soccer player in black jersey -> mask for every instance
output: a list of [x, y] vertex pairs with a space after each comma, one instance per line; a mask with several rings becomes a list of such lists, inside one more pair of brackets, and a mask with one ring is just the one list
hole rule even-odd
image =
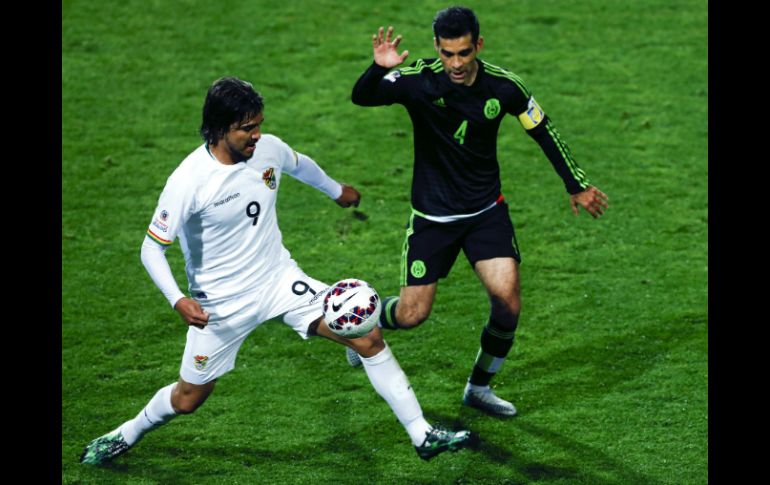
[[[577, 215], [581, 206], [596, 219], [608, 208], [607, 196], [589, 183], [584, 172], [578, 167], [569, 149], [521, 79], [513, 73], [477, 57], [484, 43], [475, 14], [468, 8], [452, 7], [438, 12], [433, 22], [434, 42], [439, 58], [419, 59], [408, 67], [390, 71], [404, 62], [409, 52], [397, 53], [401, 35], [394, 38], [392, 26], [373, 35], [374, 62], [358, 80], [353, 89], [352, 101], [361, 106], [404, 104], [412, 120], [414, 131], [414, 164], [410, 215], [402, 262], [400, 297], [385, 298], [380, 323], [383, 328], [410, 329], [425, 321], [430, 314], [439, 279], [446, 278], [461, 248], [488, 293], [491, 306], [489, 319], [481, 335], [481, 346], [463, 395], [465, 404], [498, 416], [512, 416], [517, 413], [513, 404], [496, 396], [489, 386], [490, 380], [499, 369], [512, 346], [521, 306], [518, 265], [521, 261], [507, 204], [502, 194], [496, 143], [500, 123], [506, 114], [515, 116], [529, 135], [538, 143], [565, 185], [573, 212]], [[354, 351], [347, 353], [350, 364], [357, 367], [358, 357]]]

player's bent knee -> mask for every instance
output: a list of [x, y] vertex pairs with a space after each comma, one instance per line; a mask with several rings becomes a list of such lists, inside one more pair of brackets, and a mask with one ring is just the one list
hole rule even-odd
[[176, 403], [172, 401], [172, 406], [174, 410], [177, 414], [191, 414], [195, 412], [206, 400], [208, 396], [186, 396], [176, 401]]
[[489, 325], [492, 327], [506, 332], [515, 331], [518, 325], [518, 320], [519, 316], [517, 313], [507, 312], [497, 312], [499, 313], [492, 312], [490, 316]]
[[349, 341], [358, 354], [364, 357], [371, 357], [377, 354], [385, 348], [385, 344], [380, 331], [373, 331], [362, 337]]
[[413, 328], [419, 325], [428, 319], [430, 313], [430, 309], [414, 308], [409, 308], [404, 310], [403, 314], [398, 314], [398, 324], [400, 328], [407, 329]]
[[491, 313], [494, 319], [507, 320], [513, 319], [517, 320], [521, 310], [521, 303], [518, 294], [509, 298], [491, 298]]
[[520, 304], [519, 302], [505, 301], [500, 300], [496, 302], [493, 299], [493, 302], [490, 314], [490, 325], [503, 331], [515, 331], [517, 327], [519, 318]]
[[178, 414], [191, 414], [205, 402], [213, 390], [216, 380], [211, 381], [205, 384], [197, 385], [185, 382], [180, 379], [180, 381], [173, 390], [171, 398], [171, 404], [174, 411]]

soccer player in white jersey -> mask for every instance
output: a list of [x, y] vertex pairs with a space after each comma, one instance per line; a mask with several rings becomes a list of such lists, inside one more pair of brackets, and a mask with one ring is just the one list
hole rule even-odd
[[[402, 369], [377, 328], [362, 338], [346, 339], [331, 332], [322, 316], [322, 297], [327, 285], [304, 274], [283, 245], [275, 210], [276, 195], [284, 173], [320, 190], [342, 207], [357, 206], [361, 196], [355, 188], [332, 180], [310, 157], [296, 152], [277, 137], [262, 133], [263, 100], [250, 83], [229, 76], [215, 81], [206, 95], [201, 132], [205, 142], [191, 153], [168, 178], [142, 246], [141, 259], [150, 276], [172, 306], [189, 325], [178, 381], [160, 388], [138, 415], [88, 444], [81, 457], [81, 463], [100, 464], [111, 460], [135, 445], [147, 433], [181, 414], [191, 414], [208, 399], [218, 378], [233, 369], [238, 350], [247, 336], [261, 323], [279, 317], [303, 338], [317, 335], [353, 348], [361, 357], [371, 384], [393, 411], [409, 435], [419, 456], [426, 460], [446, 450], [456, 451], [467, 444], [471, 433], [432, 426], [424, 419], [419, 403]], [[164, 253], [178, 236], [184, 255], [190, 298], [178, 288]]]

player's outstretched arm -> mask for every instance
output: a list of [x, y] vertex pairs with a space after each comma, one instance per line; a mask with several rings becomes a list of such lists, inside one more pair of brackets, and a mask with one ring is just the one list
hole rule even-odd
[[581, 206], [595, 218], [599, 218], [609, 206], [608, 203], [608, 196], [600, 190], [593, 186], [589, 186], [584, 191], [570, 195], [570, 205], [574, 214], [577, 216], [579, 213], [579, 206]]
[[349, 185], [345, 184], [341, 184], [342, 188], [342, 194], [334, 201], [339, 205], [344, 208], [350, 207], [352, 205], [358, 208], [360, 201], [361, 196], [359, 192], [353, 187]]
[[399, 56], [397, 48], [402, 38], [400, 34], [392, 40], [394, 30], [393, 26], [389, 26], [384, 39], [383, 40], [384, 28], [380, 27], [377, 33], [372, 35], [372, 39], [374, 58], [374, 62], [382, 67], [389, 68], [395, 67], [401, 64], [408, 57], [409, 51], [405, 50]]

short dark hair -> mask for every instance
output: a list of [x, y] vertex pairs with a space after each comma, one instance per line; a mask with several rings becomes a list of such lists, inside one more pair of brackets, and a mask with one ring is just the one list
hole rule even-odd
[[224, 77], [215, 81], [208, 90], [203, 108], [201, 129], [200, 134], [208, 144], [215, 144], [226, 134], [233, 123], [241, 122], [257, 115], [262, 112], [264, 105], [262, 96], [255, 91], [252, 84], [234, 77]]
[[480, 28], [478, 20], [476, 16], [472, 10], [465, 7], [455, 6], [438, 11], [433, 21], [433, 30], [437, 43], [439, 38], [450, 39], [458, 38], [470, 33], [472, 38], [472, 42], [475, 46], [479, 38]]

